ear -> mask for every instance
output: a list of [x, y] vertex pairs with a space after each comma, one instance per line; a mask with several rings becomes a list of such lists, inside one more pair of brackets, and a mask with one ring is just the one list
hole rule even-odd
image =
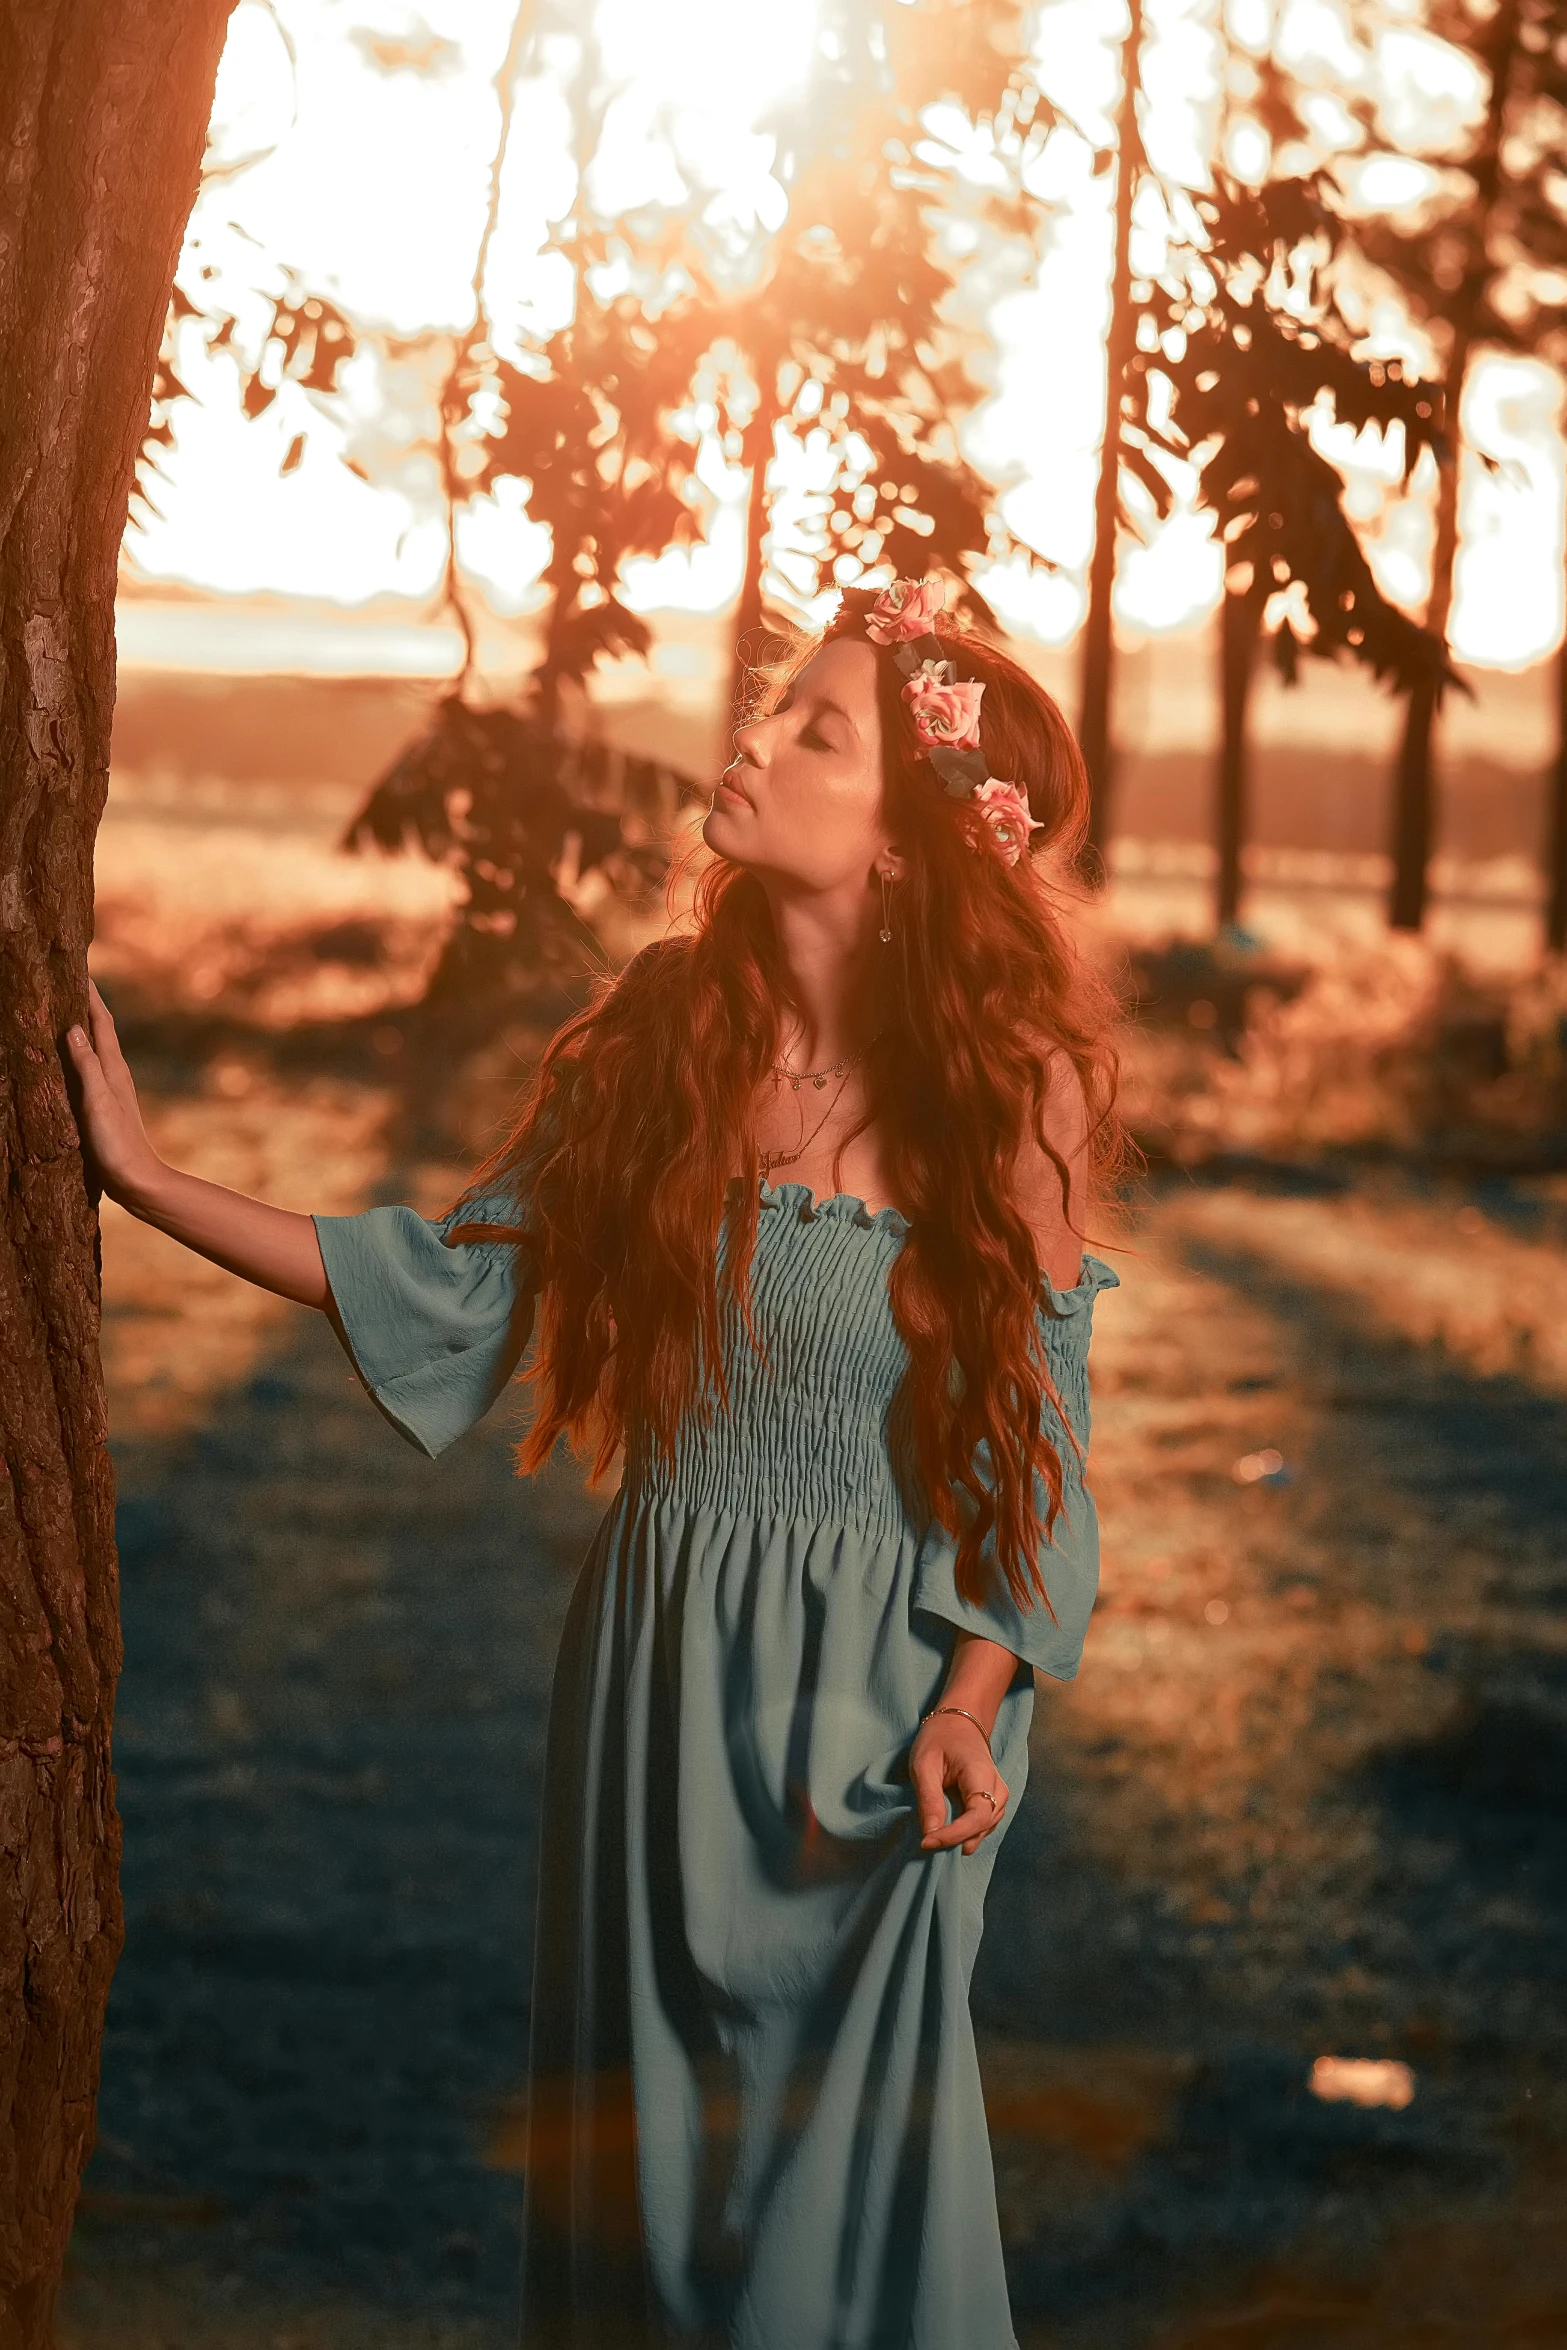
[[891, 884], [896, 885], [907, 877], [907, 861], [902, 850], [895, 841], [886, 841], [875, 859], [873, 871], [878, 880], [883, 877]]

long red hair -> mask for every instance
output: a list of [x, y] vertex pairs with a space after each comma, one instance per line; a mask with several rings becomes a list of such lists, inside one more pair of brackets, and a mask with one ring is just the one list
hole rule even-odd
[[[924, 1506], [957, 1543], [957, 1589], [976, 1602], [998, 1574], [1023, 1606], [1049, 1597], [1037, 1553], [1062, 1504], [1063, 1459], [1042, 1428], [1053, 1395], [1039, 1337], [1037, 1242], [1015, 1199], [1014, 1170], [1034, 1138], [1056, 1163], [1073, 1231], [1120, 1158], [1112, 997], [1061, 919], [1086, 825], [1088, 798], [1082, 755], [1055, 701], [1021, 668], [982, 638], [943, 627], [961, 674], [984, 681], [981, 746], [991, 773], [1023, 784], [1040, 825], [1032, 858], [1005, 865], [974, 806], [946, 795], [919, 751], [890, 652], [877, 658], [887, 820], [905, 858], [889, 948], [895, 1013], [870, 1051], [864, 1077], [891, 1190], [909, 1225], [889, 1278], [890, 1307], [909, 1354], [902, 1413]], [[537, 1339], [528, 1373], [535, 1403], [520, 1465], [538, 1468], [564, 1432], [605, 1472], [629, 1427], [667, 1456], [687, 1414], [724, 1410], [717, 1237], [729, 1217], [726, 1277], [744, 1314], [760, 1204], [754, 1106], [778, 1050], [788, 983], [761, 882], [719, 857], [700, 874], [691, 929], [641, 953], [550, 1041], [506, 1139], [468, 1186], [466, 1236], [507, 1234], [528, 1248], [539, 1283]], [[1045, 1135], [1045, 1101], [1053, 1084], [1076, 1081], [1087, 1105], [1090, 1152], [1075, 1181]], [[868, 597], [851, 597], [830, 634], [863, 634]], [[496, 1196], [516, 1201], [516, 1225], [492, 1222]]]

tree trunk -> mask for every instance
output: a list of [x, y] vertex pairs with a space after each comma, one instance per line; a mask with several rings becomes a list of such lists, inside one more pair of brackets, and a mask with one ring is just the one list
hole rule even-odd
[[1129, 0], [1129, 26], [1123, 46], [1123, 89], [1118, 111], [1118, 152], [1109, 325], [1107, 337], [1105, 419], [1095, 501], [1095, 532], [1082, 643], [1078, 734], [1091, 786], [1088, 861], [1097, 880], [1103, 877], [1109, 840], [1114, 757], [1110, 723], [1113, 675], [1113, 599], [1119, 515], [1123, 391], [1127, 367], [1135, 348], [1136, 318], [1130, 295], [1130, 240], [1133, 206], [1143, 155], [1137, 118], [1143, 0]]
[[94, 2117], [103, 2009], [121, 1932], [109, 1739], [119, 1642], [112, 1486], [98, 1345], [97, 1232], [61, 1072], [59, 1038], [84, 1011], [94, 837], [106, 790], [114, 684], [113, 611], [118, 550], [184, 223], [196, 189], [206, 121], [230, 0], [30, 0], [0, 18], [0, 549], [0, 1449], [0, 2350], [43, 2350]]
[[1242, 856], [1247, 835], [1249, 804], [1249, 748], [1247, 720], [1264, 599], [1254, 584], [1238, 592], [1227, 590], [1220, 610], [1221, 742], [1216, 783], [1216, 841], [1218, 856], [1216, 923], [1220, 930], [1238, 920], [1243, 885]]
[[[1519, 0], [1500, 0], [1482, 47], [1491, 74], [1485, 128], [1472, 165], [1475, 195], [1468, 233], [1468, 259], [1464, 278], [1449, 313], [1454, 327], [1444, 386], [1451, 449], [1440, 475], [1432, 585], [1425, 625], [1445, 646], [1451, 608], [1458, 537], [1458, 503], [1464, 387], [1491, 268], [1489, 231], [1501, 184], [1503, 144], [1512, 67], [1519, 36]], [[1420, 930], [1427, 905], [1427, 878], [1433, 835], [1432, 735], [1441, 692], [1438, 681], [1424, 681], [1410, 694], [1396, 778], [1392, 846], [1394, 871], [1388, 911], [1394, 929]]]
[[[1428, 868], [1433, 845], [1434, 811], [1432, 743], [1440, 690], [1435, 676], [1424, 677], [1409, 693], [1396, 775], [1391, 847], [1393, 875], [1389, 905], [1390, 926], [1416, 932], [1423, 926], [1428, 900]], [[1425, 624], [1442, 644], [1446, 642], [1452, 600], [1457, 547], [1462, 397], [1472, 346], [1468, 334], [1461, 329], [1454, 334], [1446, 388], [1453, 438], [1452, 453], [1440, 469], [1432, 582]]]
[[731, 678], [730, 709], [736, 723], [742, 717], [748, 700], [750, 670], [760, 656], [765, 635], [762, 587], [765, 545], [768, 526], [767, 474], [773, 456], [775, 419], [771, 405], [761, 402], [743, 437], [742, 460], [749, 472], [745, 561], [735, 619], [735, 646]]
[[1546, 945], [1551, 953], [1567, 951], [1567, 637], [1565, 637], [1556, 662], [1558, 742], [1551, 782], [1548, 820]]

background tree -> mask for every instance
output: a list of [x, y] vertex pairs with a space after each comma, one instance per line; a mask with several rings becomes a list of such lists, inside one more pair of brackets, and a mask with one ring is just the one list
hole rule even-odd
[[[571, 258], [577, 287], [569, 321], [554, 334], [520, 343], [490, 317], [488, 272], [519, 85], [535, 67], [540, 8], [523, 0], [495, 78], [497, 129], [472, 273], [470, 322], [455, 332], [400, 338], [343, 311], [287, 266], [275, 271], [261, 331], [244, 334], [234, 311], [200, 305], [175, 288], [142, 474], [149, 499], [175, 401], [187, 395], [176, 369], [183, 320], [194, 318], [208, 351], [228, 350], [239, 364], [242, 407], [255, 421], [291, 383], [331, 414], [347, 360], [368, 353], [380, 368], [421, 374], [429, 387], [427, 429], [402, 451], [435, 459], [446, 545], [438, 597], [459, 632], [460, 666], [429, 723], [373, 787], [344, 836], [348, 847], [417, 848], [458, 868], [463, 897], [429, 992], [444, 1033], [467, 1012], [490, 1021], [494, 995], [577, 965], [598, 950], [563, 883], [599, 874], [639, 895], [662, 864], [655, 837], [668, 829], [685, 780], [654, 761], [617, 759], [564, 706], [602, 658], [648, 651], [652, 632], [620, 596], [624, 563], [700, 537], [703, 520], [693, 486], [698, 437], [670, 414], [688, 396], [699, 346], [687, 331], [692, 301], [669, 300], [656, 216], [642, 223], [644, 253], [634, 291], [601, 300], [591, 282], [608, 255], [580, 191], [610, 92], [594, 71], [590, 27], [570, 89], [579, 172], [576, 204], [555, 227], [556, 248]], [[481, 674], [478, 613], [461, 558], [461, 525], [474, 502], [509, 480], [522, 486], [530, 519], [549, 529], [541, 655], [516, 706], [494, 706]], [[304, 436], [293, 437], [281, 463], [285, 473], [300, 460]], [[374, 472], [351, 455], [349, 465], [369, 481]]]
[[1221, 928], [1239, 915], [1249, 796], [1248, 712], [1257, 649], [1269, 603], [1295, 589], [1308, 627], [1299, 635], [1285, 610], [1271, 640], [1278, 669], [1293, 684], [1303, 648], [1321, 657], [1348, 656], [1407, 693], [1452, 678], [1440, 639], [1415, 624], [1380, 591], [1344, 506], [1344, 479], [1312, 442], [1311, 423], [1327, 403], [1338, 423], [1399, 430], [1406, 481], [1423, 449], [1440, 447], [1441, 399], [1435, 387], [1407, 379], [1400, 364], [1356, 357], [1356, 333], [1336, 299], [1343, 231], [1315, 179], [1242, 189], [1220, 173], [1212, 194], [1194, 202], [1201, 238], [1171, 249], [1165, 272], [1139, 304], [1139, 346], [1130, 373], [1129, 411], [1146, 442], [1199, 465], [1198, 503], [1214, 515], [1227, 563], [1220, 631], [1221, 736], [1216, 778], [1217, 920]]
[[[582, 68], [575, 81], [578, 204], [555, 234], [575, 265], [576, 295], [570, 323], [516, 361], [500, 356], [486, 306], [486, 273], [517, 89], [538, 26], [532, 5], [520, 9], [498, 77], [499, 133], [473, 278], [474, 323], [456, 342], [440, 395], [439, 453], [448, 540], [443, 593], [462, 633], [462, 667], [430, 726], [377, 782], [344, 836], [348, 847], [417, 848], [435, 859], [456, 859], [464, 891], [428, 997], [449, 1021], [493, 1016], [493, 997], [595, 956], [596, 942], [561, 883], [568, 860], [574, 885], [592, 873], [639, 894], [662, 866], [657, 838], [668, 833], [686, 780], [654, 761], [616, 758], [594, 735], [568, 723], [562, 692], [583, 685], [600, 659], [649, 650], [652, 632], [620, 595], [625, 562], [698, 538], [694, 436], [680, 431], [672, 413], [688, 395], [695, 351], [687, 330], [691, 301], [659, 301], [661, 272], [642, 269], [638, 289], [603, 301], [592, 290], [592, 268], [608, 259], [583, 212], [584, 168], [601, 125], [605, 93]], [[519, 707], [473, 707], [477, 644], [458, 557], [461, 510], [509, 478], [524, 483], [530, 518], [549, 530], [543, 653]]]
[[[795, 551], [800, 596], [871, 570], [902, 577], [944, 567], [963, 583], [978, 560], [1017, 551], [994, 517], [994, 492], [962, 456], [961, 429], [979, 389], [967, 366], [977, 339], [959, 328], [951, 306], [958, 272], [938, 251], [933, 217], [941, 206], [964, 202], [990, 234], [1026, 238], [1031, 220], [1016, 173], [1051, 118], [1031, 74], [1027, 12], [1010, 0], [823, 0], [810, 74], [768, 121], [779, 142], [775, 173], [788, 195], [788, 217], [759, 255], [708, 251], [691, 257], [723, 356], [718, 385], [721, 430], [748, 478], [744, 567], [737, 613], [733, 703], [738, 707], [766, 614], [767, 544], [776, 499], [770, 472], [781, 437], [811, 440], [833, 466], [814, 529]], [[935, 158], [927, 111], [943, 101], [958, 106], [1012, 173], [1004, 192], [965, 195], [960, 181]], [[988, 609], [970, 584], [963, 599], [978, 613]]]
[[1138, 316], [1133, 296], [1131, 237], [1136, 196], [1148, 162], [1141, 132], [1143, 25], [1142, 0], [1127, 0], [1128, 24], [1121, 46], [1121, 89], [1116, 111], [1115, 187], [1106, 351], [1105, 417], [1095, 489], [1095, 526], [1080, 651], [1078, 734], [1091, 786], [1088, 860], [1096, 878], [1104, 878], [1112, 824], [1111, 801], [1114, 759], [1111, 727], [1114, 675], [1113, 599], [1120, 525], [1132, 521], [1123, 504], [1123, 465], [1134, 466], [1161, 512], [1167, 509], [1167, 482], [1149, 463], [1138, 427], [1126, 415], [1130, 372], [1137, 346]]
[[[1530, 353], [1560, 330], [1567, 313], [1567, 215], [1561, 192], [1567, 161], [1567, 71], [1561, 50], [1566, 32], [1558, 0], [1432, 0], [1426, 27], [1471, 60], [1484, 78], [1485, 104], [1466, 146], [1455, 158], [1441, 145], [1431, 151], [1443, 165], [1427, 202], [1396, 218], [1353, 219], [1350, 225], [1367, 262], [1391, 281], [1442, 357], [1451, 438], [1439, 468], [1427, 627], [1445, 641], [1450, 620], [1458, 537], [1462, 402], [1474, 359], [1485, 348]], [[1424, 920], [1434, 828], [1433, 734], [1440, 687], [1428, 678], [1410, 691], [1395, 777], [1389, 919], [1396, 928], [1418, 929]], [[1369, 141], [1383, 129], [1374, 106], [1358, 108]]]
[[1556, 656], [1556, 712], [1557, 745], [1548, 780], [1545, 849], [1547, 894], [1545, 933], [1547, 949], [1555, 955], [1567, 950], [1567, 632]]
[[[1509, 111], [1501, 149], [1499, 183], [1491, 217], [1489, 243], [1495, 266], [1489, 309], [1507, 324], [1513, 349], [1538, 351], [1567, 376], [1567, 18], [1557, 0], [1520, 0], [1515, 48], [1508, 65]], [[1567, 635], [1556, 655], [1556, 751], [1548, 781], [1543, 857], [1546, 885], [1545, 941], [1551, 953], [1567, 950]]]
[[230, 0], [35, 1], [0, 18], [0, 150], [6, 157], [6, 234], [0, 241], [0, 467], [5, 521], [0, 579], [0, 1139], [0, 1607], [0, 2350], [44, 2350], [83, 2163], [92, 2141], [104, 2002], [122, 1934], [109, 1733], [120, 1653], [113, 1506], [98, 1339], [97, 1231], [62, 1075], [58, 1040], [85, 1011], [93, 842], [106, 791], [114, 688], [114, 601], [119, 548], [183, 226], [192, 203]]
[[[1015, 171], [1039, 131], [1039, 99], [1026, 70], [1026, 18], [1011, 0], [826, 0], [804, 83], [770, 118], [788, 218], [742, 231], [714, 216], [713, 191], [691, 170], [683, 197], [617, 217], [594, 212], [591, 167], [616, 88], [581, 13], [524, 12], [499, 77], [500, 131], [474, 279], [473, 326], [449, 346], [433, 436], [448, 517], [444, 594], [463, 638], [462, 670], [429, 729], [378, 783], [347, 836], [353, 844], [410, 842], [460, 863], [467, 895], [433, 991], [454, 1006], [481, 983], [513, 985], [592, 949], [559, 878], [598, 871], [618, 886], [644, 891], [685, 779], [650, 762], [612, 758], [574, 695], [602, 658], [648, 650], [651, 633], [620, 592], [626, 562], [697, 538], [704, 527], [699, 410], [751, 483], [737, 637], [754, 654], [763, 612], [763, 555], [776, 492], [767, 475], [781, 434], [808, 441], [830, 477], [794, 553], [794, 593], [807, 598], [824, 579], [945, 567], [963, 580], [976, 558], [1013, 549], [991, 516], [992, 492], [961, 456], [959, 427], [978, 390], [964, 364], [978, 338], [948, 313], [957, 275], [937, 251], [936, 211], [962, 209], [1023, 249], [1028, 215], [1020, 196], [973, 189], [936, 154], [924, 116], [941, 99], [959, 106]], [[570, 34], [575, 196], [550, 233], [576, 284], [568, 324], [521, 346], [486, 311], [486, 275], [513, 99], [532, 35]], [[475, 710], [476, 644], [457, 551], [463, 506], [507, 480], [522, 484], [529, 516], [549, 529], [542, 658], [517, 708]], [[326, 397], [348, 352], [374, 337], [289, 280], [246, 364], [245, 401], [256, 412], [285, 375]]]
[[[1128, 0], [1114, 156], [1116, 186], [1109, 294], [1106, 419], [1096, 486], [1095, 533], [1081, 646], [1080, 734], [1094, 792], [1089, 859], [1102, 878], [1113, 825], [1113, 596], [1120, 529], [1142, 530], [1125, 494], [1131, 475], [1162, 521], [1174, 502], [1165, 459], [1197, 460], [1196, 504], [1213, 512], [1227, 558], [1220, 626], [1220, 733], [1215, 776], [1216, 915], [1221, 926], [1237, 917], [1249, 795], [1248, 716], [1258, 648], [1270, 599], [1298, 582], [1311, 616], [1312, 649], [1348, 653], [1406, 691], [1451, 672], [1378, 589], [1343, 505], [1344, 481], [1311, 444], [1313, 414], [1328, 395], [1345, 420], [1404, 428], [1405, 478], [1424, 446], [1439, 446], [1440, 393], [1405, 381], [1402, 367], [1354, 357], [1355, 330], [1337, 300], [1347, 238], [1320, 181], [1295, 169], [1252, 194], [1221, 169], [1207, 195], [1170, 186], [1152, 167], [1140, 131], [1145, 29], [1139, 0]], [[1311, 143], [1288, 76], [1269, 55], [1240, 61], [1245, 108], [1220, 107], [1216, 141], [1221, 150], [1241, 113], [1274, 154], [1299, 158]], [[1132, 266], [1132, 220], [1144, 188], [1156, 191], [1167, 225], [1167, 252], [1157, 278], [1141, 277]], [[1280, 671], [1294, 681], [1301, 642], [1287, 625], [1273, 639]]]

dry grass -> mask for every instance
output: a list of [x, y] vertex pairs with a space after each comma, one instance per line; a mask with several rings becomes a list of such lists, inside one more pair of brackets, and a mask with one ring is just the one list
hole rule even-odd
[[1435, 1347], [1482, 1378], [1513, 1373], [1550, 1392], [1567, 1393], [1567, 1262], [1556, 1245], [1540, 1245], [1499, 1227], [1462, 1194], [1428, 1202], [1390, 1185], [1329, 1198], [1278, 1198], [1234, 1190], [1197, 1191], [1169, 1203], [1163, 1222], [1172, 1234], [1251, 1252], [1285, 1276], [1331, 1293], [1415, 1346]]
[[94, 975], [161, 1011], [225, 1011], [249, 1024], [280, 1032], [305, 1021], [368, 1018], [417, 1002], [443, 938], [457, 886], [452, 871], [415, 856], [347, 855], [336, 844], [358, 796], [351, 788], [210, 784], [204, 792], [174, 792], [117, 777], [97, 844]]
[[1521, 973], [1481, 973], [1421, 939], [1387, 937], [1357, 946], [1328, 937], [1293, 959], [1258, 948], [1174, 943], [1137, 945], [1101, 926], [1098, 949], [1126, 972], [1137, 1017], [1127, 1039], [1123, 1108], [1145, 1148], [1155, 1157], [1193, 1166], [1222, 1153], [1293, 1158], [1345, 1151], [1401, 1154], [1471, 1165], [1535, 1165], [1559, 1160], [1567, 1143], [1567, 965], [1546, 963]]
[[[1452, 1734], [1486, 1673], [1559, 1673], [1567, 1659], [1557, 1601], [1559, 1534], [1505, 1521], [1496, 1462], [1423, 1489], [1402, 1452], [1451, 1455], [1463, 1422], [1421, 1417], [1423, 1393], [1448, 1378], [1477, 1411], [1490, 1383], [1543, 1411], [1567, 1390], [1562, 1179], [1535, 1175], [1538, 1229], [1496, 1221], [1467, 1191], [1365, 1172], [1366, 1155], [1540, 1166], [1563, 1122], [1567, 976], [1461, 966], [1430, 945], [1292, 926], [1275, 952], [1188, 948], [1098, 914], [1103, 953], [1135, 960], [1147, 1001], [1128, 1053], [1128, 1109], [1153, 1152], [1190, 1164], [1237, 1156], [1339, 1161], [1347, 1188], [1309, 1198], [1166, 1182], [1151, 1194], [1098, 1321], [1094, 1473], [1105, 1529], [1104, 1589], [1081, 1679], [1042, 1700], [1034, 1804], [1061, 1816], [1073, 1887], [1107, 1887], [1059, 1985], [1076, 2023], [1026, 1997], [985, 2049], [1004, 2225], [1020, 2255], [1052, 2225], [1107, 2245], [1101, 2316], [1022, 2335], [1029, 2350], [1413, 2350], [1416, 2343], [1523, 2350], [1567, 2340], [1558, 2116], [1523, 2104], [1521, 2054], [1542, 2073], [1551, 2034], [1514, 1956], [1541, 1930], [1526, 1888], [1476, 1895], [1459, 1966], [1444, 1974], [1409, 1925], [1429, 1851], [1368, 1788], [1379, 1755], [1428, 1751]], [[147, 1006], [212, 1014], [229, 1039], [201, 1066], [146, 1063], [154, 1132], [176, 1162], [296, 1208], [355, 1209], [388, 1177], [395, 1089], [346, 1074], [283, 1075], [273, 1045], [296, 1022], [378, 1018], [416, 995], [444, 923], [450, 880], [415, 860], [348, 860], [333, 850], [347, 795], [214, 792], [198, 810], [124, 800], [104, 831], [98, 968]], [[1218, 2186], [1185, 2186], [1184, 2106], [1202, 2038], [1239, 2018], [1306, 2078], [1317, 2054], [1405, 2056], [1415, 2067], [1417, 2121], [1444, 2065], [1496, 2098], [1512, 2182], [1505, 2205], [1434, 2176], [1420, 2221], [1389, 2219], [1372, 2263], [1353, 2211], [1240, 2277], [1185, 2268], [1179, 2292], [1134, 2310], [1109, 2268], [1152, 2243], [1122, 2218], [1138, 2195], [1174, 2241]], [[73, 2258], [61, 2350], [488, 2350], [496, 2325], [295, 2301], [203, 2260], [199, 2230], [148, 2230], [90, 2211]], [[278, 1346], [286, 1310], [109, 1209], [105, 1216], [106, 1350], [116, 1434], [160, 1442], [220, 1412]], [[465, 1065], [396, 1187], [428, 1210], [449, 1198], [510, 1097], [537, 1036], [517, 1022]], [[1093, 2021], [1098, 1975], [1125, 1960], [1151, 1969], [1163, 2002], [1146, 2030]], [[330, 1553], [302, 1563], [326, 1579], [359, 1536], [329, 1511]], [[1339, 1379], [1339, 1331], [1378, 1358], [1371, 1375]], [[1238, 1482], [1237, 1463], [1272, 1449], [1286, 1475]], [[1048, 1930], [1060, 1888], [1031, 1887]], [[1182, 1968], [1201, 1996], [1179, 2007]]]
[[[103, 1352], [113, 1425], [118, 1436], [166, 1436], [200, 1421], [225, 1391], [241, 1384], [272, 1346], [293, 1307], [209, 1263], [107, 1200], [102, 1207], [104, 1282]], [[234, 1052], [209, 1064], [197, 1093], [161, 1099], [148, 1090], [144, 1103], [153, 1139], [171, 1165], [301, 1212], [351, 1213], [364, 1205], [383, 1166], [388, 1094], [351, 1081], [317, 1078], [284, 1083]]]

